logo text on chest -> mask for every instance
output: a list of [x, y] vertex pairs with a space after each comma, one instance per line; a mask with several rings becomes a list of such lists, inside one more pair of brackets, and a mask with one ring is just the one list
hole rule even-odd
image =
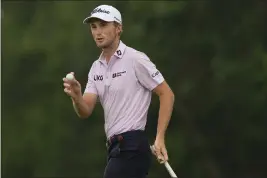
[[102, 81], [103, 79], [103, 75], [94, 75], [94, 81]]
[[121, 72], [117, 72], [112, 74], [112, 78], [113, 78], [121, 76], [123, 76], [121, 75], [127, 72], [125, 71]]

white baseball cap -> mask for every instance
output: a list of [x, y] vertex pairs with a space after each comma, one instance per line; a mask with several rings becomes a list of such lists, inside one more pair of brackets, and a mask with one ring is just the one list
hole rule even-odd
[[108, 22], [116, 21], [117, 22], [120, 24], [122, 24], [122, 21], [121, 14], [117, 9], [112, 6], [108, 5], [101, 5], [97, 7], [91, 12], [90, 16], [86, 17], [83, 21], [84, 24], [87, 24], [91, 18], [97, 18], [105, 21]]

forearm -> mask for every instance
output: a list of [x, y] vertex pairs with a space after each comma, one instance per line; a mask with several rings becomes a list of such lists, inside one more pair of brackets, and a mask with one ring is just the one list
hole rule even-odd
[[91, 114], [92, 110], [91, 112], [92, 108], [91, 110], [89, 107], [83, 99], [81, 96], [80, 98], [76, 100], [72, 99], [73, 106], [76, 113], [80, 118], [88, 118]]
[[160, 101], [160, 105], [159, 114], [157, 130], [157, 138], [164, 139], [166, 130], [167, 130], [168, 125], [171, 118], [172, 113], [173, 109], [174, 100], [174, 96], [172, 92], [168, 92], [168, 93], [161, 94], [159, 97]]

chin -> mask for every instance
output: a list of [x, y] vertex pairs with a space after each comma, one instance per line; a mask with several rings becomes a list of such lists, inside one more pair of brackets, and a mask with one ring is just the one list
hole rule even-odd
[[100, 48], [106, 48], [108, 46], [105, 44], [97, 44], [97, 47]]
[[97, 43], [97, 47], [104, 49], [102, 48], [108, 48], [111, 44], [107, 42], [103, 42], [101, 43]]

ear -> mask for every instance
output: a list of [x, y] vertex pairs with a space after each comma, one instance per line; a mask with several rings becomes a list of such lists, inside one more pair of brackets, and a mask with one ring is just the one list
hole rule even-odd
[[122, 26], [123, 25], [119, 24], [117, 29], [120, 34], [121, 34], [123, 30], [122, 31]]

